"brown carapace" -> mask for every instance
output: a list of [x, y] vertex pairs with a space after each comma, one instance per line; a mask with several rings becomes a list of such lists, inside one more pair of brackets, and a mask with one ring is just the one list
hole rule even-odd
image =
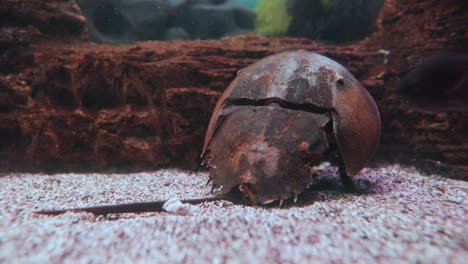
[[311, 185], [318, 174], [313, 167], [325, 161], [337, 161], [345, 187], [351, 190], [355, 188], [351, 176], [357, 174], [373, 155], [378, 145], [380, 136], [380, 118], [376, 104], [368, 93], [348, 70], [333, 60], [318, 54], [301, 50], [281, 53], [265, 58], [250, 66], [241, 70], [219, 100], [210, 121], [205, 140], [203, 152], [204, 163], [210, 170], [210, 177], [214, 187], [219, 188], [222, 194], [227, 194], [237, 188], [254, 203], [266, 204], [277, 200], [282, 201], [291, 197], [297, 198], [298, 194]]
[[[295, 51], [282, 53], [268, 57], [240, 71], [237, 77], [223, 94], [216, 106], [207, 131], [203, 150], [204, 164], [210, 168], [210, 179], [213, 183], [213, 187], [219, 187], [223, 195], [238, 190], [254, 204], [266, 204], [277, 200], [282, 201], [292, 197], [296, 200], [299, 193], [311, 185], [318, 173], [313, 166], [327, 160], [337, 161], [344, 187], [351, 191], [356, 190], [351, 176], [358, 173], [372, 156], [378, 146], [380, 134], [380, 122], [379, 113], [375, 103], [371, 97], [349, 71], [335, 61], [315, 53], [304, 51]], [[101, 215], [116, 213], [163, 211], [164, 200], [154, 202], [126, 204], [59, 210], [44, 210], [35, 213], [50, 215], [61, 214], [68, 211], [83, 211]], [[216, 196], [218, 197], [185, 200], [181, 202], [193, 204], [224, 199], [235, 200], [234, 196]]]

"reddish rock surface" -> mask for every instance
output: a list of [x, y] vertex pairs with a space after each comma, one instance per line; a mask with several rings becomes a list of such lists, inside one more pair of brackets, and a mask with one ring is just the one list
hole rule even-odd
[[0, 7], [1, 26], [0, 35], [0, 165], [3, 170], [68, 170], [122, 168], [137, 170], [173, 166], [192, 169], [199, 168], [199, 157], [207, 124], [215, 103], [223, 90], [235, 76], [238, 70], [268, 55], [285, 50], [304, 49], [317, 52], [335, 59], [346, 67], [358, 78], [374, 97], [381, 111], [383, 130], [382, 142], [376, 161], [405, 163], [460, 178], [468, 178], [468, 144], [466, 138], [468, 131], [468, 114], [457, 113], [439, 114], [426, 114], [412, 110], [402, 100], [397, 90], [400, 78], [423, 57], [436, 51], [449, 49], [468, 50], [468, 7], [466, 1], [447, 1], [387, 0], [377, 22], [377, 31], [369, 38], [351, 45], [334, 46], [297, 38], [268, 39], [254, 35], [244, 35], [220, 40], [172, 42], [147, 42], [126, 46], [97, 45], [86, 41], [85, 22], [74, 1], [23, 1], [5, 0]]

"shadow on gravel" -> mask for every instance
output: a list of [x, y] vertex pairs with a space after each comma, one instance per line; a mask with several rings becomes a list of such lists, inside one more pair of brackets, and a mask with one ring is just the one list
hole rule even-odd
[[[339, 174], [333, 172], [331, 173], [324, 173], [315, 179], [315, 181], [309, 188], [305, 190], [299, 195], [296, 203], [294, 203], [293, 198], [287, 199], [280, 205], [279, 201], [278, 201], [262, 206], [268, 208], [279, 208], [286, 209], [292, 207], [308, 206], [317, 202], [338, 199], [344, 199], [347, 197], [361, 195], [369, 195], [382, 193], [384, 189], [389, 189], [380, 185], [384, 183], [378, 179], [374, 182], [373, 182], [363, 176], [358, 176], [354, 177], [354, 181], [358, 190], [355, 192], [349, 192], [345, 190], [344, 186]], [[235, 189], [224, 198], [238, 205], [252, 205], [244, 196], [241, 192]]]

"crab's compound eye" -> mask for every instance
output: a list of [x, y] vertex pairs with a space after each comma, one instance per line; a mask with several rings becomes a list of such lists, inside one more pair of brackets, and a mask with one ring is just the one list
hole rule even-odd
[[343, 78], [340, 78], [336, 80], [337, 85], [340, 86], [344, 86], [345, 83]]

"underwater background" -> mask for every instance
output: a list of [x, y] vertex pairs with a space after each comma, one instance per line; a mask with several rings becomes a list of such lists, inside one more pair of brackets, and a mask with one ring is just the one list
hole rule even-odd
[[[332, 263], [465, 263], [467, 258], [468, 158], [468, 77], [468, 0], [287, 0], [232, 1], [214, 0], [1, 0], [0, 9], [0, 263], [251, 263]], [[261, 59], [281, 52], [303, 50], [319, 53], [341, 64], [354, 75], [377, 103], [381, 120], [381, 140], [376, 155], [355, 179], [370, 188], [368, 193], [346, 193], [333, 163], [316, 168], [329, 170], [328, 177], [294, 200], [266, 207], [221, 200], [191, 206], [182, 216], [173, 211], [99, 216], [73, 211], [59, 216], [36, 215], [36, 211], [129, 203], [210, 197], [209, 174], [199, 161], [206, 132], [216, 103], [239, 73]]]
[[466, 142], [468, 93], [466, 88], [468, 1], [370, 0], [268, 0], [248, 1], [226, 0], [29, 0], [18, 6], [18, 0], [3, 0], [0, 11], [0, 165], [6, 169], [102, 169], [112, 167], [135, 169], [168, 167], [199, 168], [201, 147], [210, 116], [219, 97], [240, 70], [265, 57], [283, 51], [303, 49], [325, 55], [346, 67], [367, 89], [378, 105], [382, 122], [382, 139], [376, 159], [415, 165], [459, 178], [466, 178], [468, 154]]
[[168, 0], [77, 0], [83, 13], [87, 18], [90, 37], [92, 41], [103, 43], [131, 43], [144, 40], [212, 39], [226, 36], [251, 32], [258, 33], [268, 37], [280, 37], [284, 36], [305, 37], [327, 42], [336, 43], [350, 42], [363, 38], [372, 32], [375, 20], [383, 4], [384, 0], [358, 0], [354, 1], [338, 0]]

